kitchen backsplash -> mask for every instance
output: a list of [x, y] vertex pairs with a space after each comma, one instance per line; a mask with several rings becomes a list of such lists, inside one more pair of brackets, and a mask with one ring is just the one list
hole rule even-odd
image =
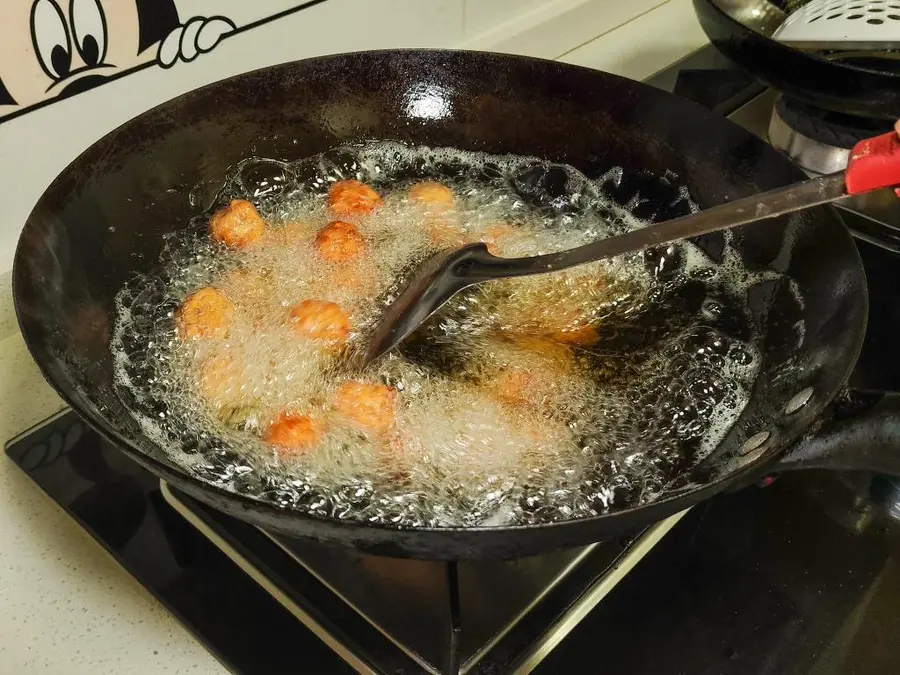
[[19, 230], [44, 189], [65, 166], [96, 139], [150, 107], [209, 82], [265, 66], [311, 56], [357, 50], [398, 47], [478, 48], [557, 58], [668, 0], [467, 0], [115, 0], [1, 0], [0, 9], [0, 181], [4, 204], [0, 221], [0, 280], [11, 267]]

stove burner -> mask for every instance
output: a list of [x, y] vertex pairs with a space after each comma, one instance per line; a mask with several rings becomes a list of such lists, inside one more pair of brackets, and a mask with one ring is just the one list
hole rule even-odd
[[843, 170], [848, 163], [850, 149], [860, 140], [890, 131], [893, 125], [886, 120], [870, 119], [823, 110], [786, 96], [779, 95], [769, 124], [769, 139], [773, 146], [790, 156], [799, 166], [809, 173], [819, 175]]

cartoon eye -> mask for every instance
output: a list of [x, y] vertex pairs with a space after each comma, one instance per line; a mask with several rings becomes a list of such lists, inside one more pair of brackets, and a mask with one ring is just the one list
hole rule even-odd
[[94, 67], [103, 62], [105, 58], [107, 45], [107, 27], [105, 15], [101, 6], [99, 0], [72, 0], [70, 9], [71, 23], [75, 39], [76, 46], [87, 67]]
[[50, 0], [36, 0], [31, 10], [31, 21], [32, 39], [41, 67], [50, 78], [56, 81], [63, 79], [68, 75], [71, 67], [71, 43], [63, 12]]

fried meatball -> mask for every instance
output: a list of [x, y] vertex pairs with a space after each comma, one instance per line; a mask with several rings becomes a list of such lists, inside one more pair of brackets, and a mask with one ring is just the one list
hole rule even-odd
[[329, 190], [328, 199], [328, 205], [332, 213], [338, 216], [364, 215], [370, 213], [381, 205], [382, 199], [373, 188], [357, 180], [344, 180], [333, 184]]
[[498, 365], [484, 373], [484, 385], [493, 398], [507, 405], [539, 405], [556, 392], [560, 380], [571, 373], [574, 364], [572, 351], [567, 346], [542, 337], [516, 335], [509, 338], [506, 346], [499, 347], [498, 354], [503, 354], [512, 362], [508, 365]]
[[207, 404], [214, 409], [226, 409], [240, 406], [241, 400], [241, 374], [232, 355], [216, 355], [206, 359], [201, 365], [198, 373], [197, 382], [200, 395]]
[[408, 194], [409, 200], [422, 204], [435, 211], [445, 211], [453, 208], [455, 197], [452, 190], [438, 182], [426, 181], [417, 184], [411, 187]]
[[214, 415], [222, 422], [230, 426], [242, 427], [257, 416], [259, 403], [258, 396], [253, 393], [252, 388], [247, 388], [247, 375], [244, 370], [241, 358], [230, 351], [223, 353], [218, 353], [208, 357], [202, 362], [196, 372], [196, 388], [201, 399]]
[[233, 303], [238, 314], [256, 325], [260, 325], [266, 321], [270, 313], [274, 295], [274, 289], [270, 272], [266, 270], [244, 269], [236, 269], [225, 274], [218, 280], [217, 285], [223, 289], [227, 296]]
[[558, 399], [562, 392], [560, 379], [568, 375], [565, 368], [558, 369], [547, 363], [535, 363], [529, 368], [510, 366], [492, 375], [487, 381], [485, 387], [488, 393], [499, 402], [511, 407], [528, 406], [542, 407]]
[[561, 273], [512, 281], [502, 292], [502, 299], [498, 303], [498, 324], [508, 333], [518, 333], [541, 337], [576, 347], [591, 347], [599, 341], [596, 313], [615, 299], [617, 291], [609, 286], [605, 275]]
[[456, 248], [472, 242], [467, 240], [465, 232], [458, 226], [444, 219], [439, 219], [431, 221], [427, 226], [427, 232], [430, 240], [442, 249], [447, 248]]
[[267, 243], [276, 246], [292, 246], [301, 243], [305, 244], [309, 235], [313, 228], [309, 223], [298, 221], [286, 223], [277, 227], [269, 228], [267, 235]]
[[293, 412], [283, 412], [275, 419], [265, 432], [264, 440], [275, 448], [280, 455], [294, 455], [306, 452], [320, 443], [325, 431], [324, 426], [318, 421], [307, 415]]
[[365, 290], [364, 278], [359, 269], [355, 267], [346, 267], [338, 270], [328, 276], [328, 281], [332, 287], [352, 294]]
[[544, 312], [542, 320], [536, 325], [536, 331], [541, 337], [554, 342], [579, 347], [592, 347], [599, 339], [599, 335], [595, 326], [585, 322], [583, 310], [571, 310], [569, 311], [558, 311]]
[[226, 295], [218, 289], [208, 287], [196, 291], [185, 300], [178, 313], [177, 320], [178, 333], [182, 339], [221, 338], [226, 336], [233, 317], [233, 305]]
[[355, 425], [373, 434], [384, 434], [393, 426], [396, 400], [396, 391], [388, 386], [361, 382], [349, 382], [340, 386], [336, 392], [333, 405], [336, 411]]
[[499, 255], [507, 239], [515, 230], [514, 226], [503, 224], [497, 224], [484, 229], [480, 235], [474, 232], [467, 233], [464, 229], [452, 222], [440, 218], [431, 221], [427, 226], [428, 235], [431, 241], [442, 248], [454, 248], [476, 243], [485, 243], [490, 254]]
[[270, 279], [270, 274], [263, 270], [236, 269], [229, 272], [220, 279], [218, 284], [228, 292], [228, 296], [238, 305], [245, 304], [255, 304], [264, 300], [272, 290], [272, 283]]
[[532, 394], [534, 382], [534, 375], [524, 369], [511, 367], [505, 369], [489, 378], [487, 388], [494, 398], [507, 405], [523, 405], [529, 403], [533, 398]]
[[211, 235], [214, 240], [232, 248], [245, 248], [260, 239], [265, 232], [265, 222], [259, 214], [253, 204], [245, 200], [233, 200], [228, 206], [215, 213], [210, 220], [210, 229]]
[[560, 343], [581, 347], [590, 347], [595, 345], [599, 340], [599, 335], [596, 327], [592, 325], [583, 325], [577, 320], [568, 324], [550, 331], [547, 335], [550, 339]]
[[312, 278], [304, 291], [304, 296], [331, 301], [344, 308], [359, 307], [360, 303], [370, 301], [373, 295], [373, 288], [377, 288], [385, 275], [372, 258], [366, 256], [346, 263], [326, 265]]
[[337, 342], [345, 340], [350, 333], [351, 327], [348, 315], [336, 303], [319, 300], [304, 300], [291, 309], [291, 317], [294, 330], [300, 335], [309, 338], [331, 342]]
[[365, 246], [365, 240], [356, 227], [352, 224], [341, 221], [333, 221], [319, 231], [315, 238], [315, 247], [319, 256], [330, 262], [339, 263], [347, 262], [357, 258], [362, 254]]
[[493, 255], [499, 256], [503, 248], [506, 241], [515, 231], [515, 227], [505, 223], [497, 223], [487, 227], [479, 240], [486, 244], [489, 253]]
[[372, 281], [374, 274], [366, 267], [362, 267], [357, 264], [348, 264], [333, 267], [324, 271], [318, 278], [311, 280], [307, 290], [309, 294], [318, 297], [328, 297], [339, 304], [353, 305], [359, 298], [369, 295]]
[[569, 347], [565, 344], [544, 336], [540, 336], [520, 334], [508, 334], [503, 337], [518, 350], [521, 350], [523, 357], [532, 360], [538, 360], [543, 364], [557, 370], [567, 372], [572, 363], [573, 354]]

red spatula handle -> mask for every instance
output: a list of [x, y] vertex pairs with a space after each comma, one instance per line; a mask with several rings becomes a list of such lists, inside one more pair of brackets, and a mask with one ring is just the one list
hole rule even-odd
[[900, 137], [895, 131], [861, 141], [853, 147], [845, 174], [845, 182], [847, 193], [853, 195], [881, 188], [900, 186]]

